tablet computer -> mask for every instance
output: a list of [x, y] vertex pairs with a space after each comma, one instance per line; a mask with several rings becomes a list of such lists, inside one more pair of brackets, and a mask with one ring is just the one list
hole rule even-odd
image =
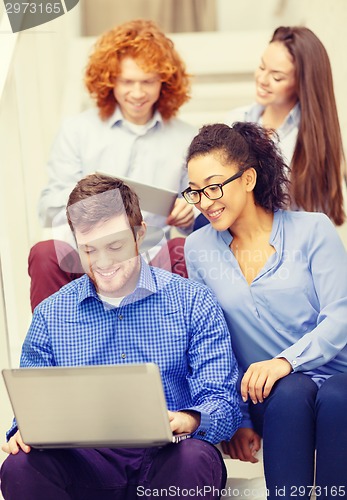
[[[112, 175], [114, 177], [122, 181], [130, 187], [139, 197], [140, 207], [142, 210], [166, 217], [168, 217], [171, 212], [178, 194], [177, 192], [170, 190], [149, 185], [120, 175]], [[110, 175], [109, 173], [99, 171], [96, 173], [101, 173], [106, 175]]]

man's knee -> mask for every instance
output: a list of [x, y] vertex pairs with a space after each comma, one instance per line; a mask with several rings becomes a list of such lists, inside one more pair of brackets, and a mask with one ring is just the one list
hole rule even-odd
[[16, 455], [10, 454], [3, 463], [1, 469], [0, 473], [1, 485], [1, 490], [5, 498], [7, 498], [6, 494], [9, 490], [9, 488], [26, 481], [27, 474], [32, 474], [32, 471], [28, 461], [28, 454], [21, 451]]
[[69, 244], [63, 241], [57, 240], [47, 240], [36, 243], [30, 250], [28, 262], [29, 266], [28, 267], [29, 275], [33, 278], [40, 275], [49, 275], [58, 271], [64, 273], [76, 274], [75, 278], [84, 273], [77, 251]]
[[188, 274], [185, 261], [184, 250], [185, 238], [181, 237], [177, 237], [170, 240], [168, 240], [167, 244], [163, 246], [157, 255], [152, 259], [150, 263], [152, 266], [167, 270], [171, 272], [179, 275], [186, 278], [188, 277]]
[[[226, 466], [222, 457], [218, 449], [213, 445], [205, 441], [196, 439], [189, 439], [180, 443], [180, 450], [182, 462], [185, 465], [187, 472], [198, 479], [201, 486], [205, 481], [207, 488], [215, 488], [220, 491], [225, 487], [227, 476]], [[200, 479], [202, 475], [205, 479]], [[210, 498], [207, 493], [206, 498]]]
[[159, 452], [154, 461], [148, 479], [148, 484], [153, 488], [169, 488], [170, 486], [182, 489], [204, 490], [206, 499], [219, 497], [216, 495], [212, 496], [211, 491], [219, 491], [223, 489], [227, 478], [226, 467], [219, 451], [216, 447], [204, 441], [196, 439], [187, 439], [177, 444], [169, 445], [165, 447]]
[[46, 241], [42, 241], [37, 243], [31, 248], [28, 261], [29, 265], [29, 275], [31, 276], [33, 269], [35, 269], [39, 266], [43, 271], [44, 269], [48, 272], [52, 264], [57, 264], [57, 256], [55, 246], [53, 240], [48, 240]]
[[188, 463], [193, 457], [195, 464], [197, 459], [205, 460], [210, 461], [214, 461], [221, 462], [220, 454], [217, 448], [209, 443], [205, 441], [198, 439], [187, 439], [180, 442], [177, 448], [178, 452], [183, 460], [186, 460]]
[[215, 464], [217, 467], [224, 467], [224, 462], [218, 449], [211, 444], [205, 441], [197, 439], [186, 439], [177, 444], [168, 445], [161, 450], [156, 458], [157, 464], [161, 467], [165, 463], [172, 467], [173, 464], [177, 464], [176, 472], [178, 468], [180, 468], [188, 473], [189, 469], [198, 469], [202, 467], [208, 467], [211, 469]]
[[209, 471], [212, 477], [214, 477], [217, 483], [221, 482], [221, 486], [224, 486], [226, 479], [226, 470], [224, 462], [218, 449], [211, 444], [205, 441], [197, 439], [187, 439], [176, 445], [176, 461], [181, 464], [186, 472], [193, 475], [202, 471]]

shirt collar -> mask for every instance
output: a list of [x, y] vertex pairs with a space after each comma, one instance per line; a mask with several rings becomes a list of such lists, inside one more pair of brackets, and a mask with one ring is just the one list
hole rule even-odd
[[107, 122], [110, 128], [114, 127], [113, 126], [118, 124], [122, 122], [124, 118], [120, 109], [117, 105], [112, 115], [108, 118]]
[[279, 209], [274, 212], [274, 215], [272, 229], [271, 234], [269, 239], [269, 243], [274, 246], [275, 250], [276, 248], [277, 253], [280, 253], [280, 245], [282, 240], [281, 236], [281, 232], [283, 224], [283, 209]]
[[[289, 128], [293, 128], [293, 126], [299, 126], [301, 117], [301, 111], [299, 102], [298, 101], [288, 114], [280, 128], [277, 130], [284, 132]], [[257, 103], [256, 103], [245, 113], [246, 117], [245, 121], [250, 122], [254, 122], [259, 123], [260, 119], [265, 107]]]
[[[110, 128], [114, 126], [121, 126], [119, 127], [125, 126], [125, 120], [123, 115], [119, 106], [118, 105], [115, 109], [114, 113], [108, 118], [107, 122]], [[152, 128], [163, 123], [163, 120], [161, 115], [157, 109], [154, 113], [153, 117], [147, 122], [145, 129], [145, 133]]]
[[245, 120], [243, 121], [250, 122], [254, 122], [259, 123], [260, 119], [261, 116], [265, 108], [265, 107], [257, 103], [253, 103], [255, 104], [249, 108], [246, 112], [245, 115]]
[[278, 131], [282, 133], [284, 135], [288, 132], [289, 132], [295, 127], [299, 127], [300, 122], [301, 118], [301, 113], [300, 104], [298, 101], [296, 104], [291, 110], [288, 114], [285, 120], [281, 126]]
[[[149, 265], [141, 258], [141, 267], [138, 282], [134, 291], [122, 300], [121, 305], [124, 305], [141, 300], [154, 293], [157, 292], [157, 285]], [[94, 285], [91, 279], [85, 274], [81, 279], [80, 286], [78, 292], [78, 302], [80, 303], [89, 298], [94, 298], [100, 301], [100, 299], [97, 293]]]
[[141, 265], [139, 278], [135, 289], [132, 293], [125, 297], [121, 303], [121, 305], [126, 305], [143, 299], [152, 294], [157, 292], [157, 286], [151, 271], [150, 267], [141, 256]]
[[[280, 247], [282, 240], [281, 235], [283, 224], [283, 209], [279, 209], [274, 212], [273, 224], [269, 240], [269, 243], [274, 246], [277, 252], [280, 253], [281, 248]], [[220, 233], [221, 237], [229, 247], [233, 239], [233, 237], [228, 229]]]
[[87, 274], [84, 274], [80, 280], [80, 286], [78, 290], [78, 303], [81, 303], [86, 299], [90, 297], [97, 298], [95, 299], [99, 300], [99, 298], [96, 292], [95, 287], [93, 283]]
[[[282, 258], [284, 241], [283, 234], [283, 227], [284, 211], [281, 209], [279, 209], [274, 212], [273, 224], [269, 240], [269, 243], [274, 247], [276, 251], [269, 259], [256, 279], [260, 278], [263, 275], [270, 270], [281, 261]], [[220, 236], [225, 244], [229, 247], [231, 243], [233, 238], [230, 232], [228, 230], [221, 232]]]

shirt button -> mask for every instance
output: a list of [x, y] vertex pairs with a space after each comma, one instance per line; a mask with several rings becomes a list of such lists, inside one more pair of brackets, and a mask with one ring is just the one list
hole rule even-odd
[[121, 356], [124, 360], [126, 358], [126, 354], [124, 353], [122, 353]]
[[297, 361], [293, 360], [292, 363], [293, 367], [294, 366], [297, 364]]
[[121, 320], [123, 319], [123, 315], [121, 313], [119, 316], [120, 321]]

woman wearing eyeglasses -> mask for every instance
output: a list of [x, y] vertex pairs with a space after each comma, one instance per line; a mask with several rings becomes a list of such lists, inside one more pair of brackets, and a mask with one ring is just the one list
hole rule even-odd
[[224, 124], [209, 125], [202, 128], [191, 144], [187, 156], [189, 187], [182, 193], [188, 203], [194, 204], [211, 223], [188, 236], [185, 246], [185, 255], [189, 277], [211, 286], [223, 308], [240, 368], [240, 400], [243, 411], [243, 423], [229, 444], [224, 442], [224, 450], [233, 458], [253, 462], [257, 461], [254, 455], [263, 439], [265, 476], [270, 499], [300, 497], [308, 499], [313, 492], [314, 476], [316, 472], [315, 492], [318, 498], [335, 498], [347, 495], [347, 476], [345, 466], [347, 459], [347, 254], [332, 222], [324, 214], [285, 210], [289, 202], [289, 189], [285, 164], [269, 132], [258, 124], [237, 122], [231, 127]]

